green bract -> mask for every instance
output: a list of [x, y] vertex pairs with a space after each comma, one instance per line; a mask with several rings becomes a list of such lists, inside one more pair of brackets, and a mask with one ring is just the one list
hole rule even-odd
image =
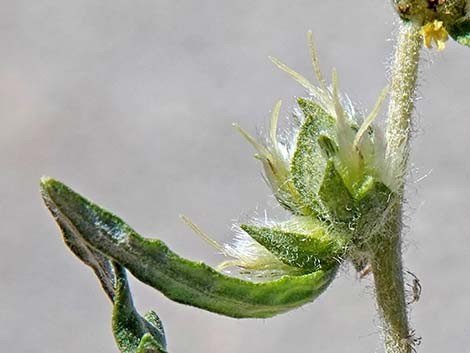
[[249, 225], [242, 225], [241, 228], [260, 244], [270, 251], [278, 258], [287, 265], [301, 269], [306, 272], [316, 271], [323, 268], [332, 268], [337, 266], [344, 251], [344, 248], [341, 243], [341, 238], [337, 239], [327, 233], [325, 228], [318, 228], [315, 233], [308, 233], [306, 234], [291, 232], [279, 229]]
[[298, 103], [305, 117], [305, 121], [300, 129], [295, 150], [292, 161], [291, 170], [293, 177], [293, 183], [301, 196], [304, 203], [314, 213], [322, 212], [318, 197], [318, 192], [322, 183], [326, 165], [326, 161], [320, 143], [320, 136], [325, 134], [334, 135], [335, 127], [335, 119], [329, 115], [316, 104], [306, 99], [299, 99]]
[[85, 199], [61, 183], [51, 179], [45, 179], [42, 183], [43, 196], [49, 208], [66, 234], [72, 234], [83, 243], [83, 246], [98, 252], [127, 268], [135, 277], [157, 289], [171, 299], [181, 303], [191, 305], [214, 312], [233, 317], [269, 317], [290, 310], [315, 299], [328, 285], [334, 277], [339, 264], [333, 263], [304, 275], [286, 276], [276, 280], [259, 283], [255, 283], [223, 275], [204, 264], [188, 261], [175, 254], [161, 241], [142, 238], [120, 219]]

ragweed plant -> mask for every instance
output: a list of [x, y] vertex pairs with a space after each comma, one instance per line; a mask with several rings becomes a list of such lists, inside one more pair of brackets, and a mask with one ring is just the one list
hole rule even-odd
[[[76, 256], [93, 269], [113, 305], [112, 325], [117, 344], [122, 353], [167, 352], [166, 342], [162, 323], [154, 311], [142, 316], [135, 310], [126, 277], [126, 270], [143, 282], [155, 288], [174, 301], [235, 318], [267, 318], [296, 308], [314, 300], [329, 286], [343, 262], [351, 262], [362, 277], [373, 272], [378, 310], [383, 322], [384, 347], [388, 353], [409, 353], [415, 350], [420, 341], [408, 323], [407, 305], [419, 298], [419, 280], [415, 278], [414, 298], [407, 301], [405, 294], [401, 247], [402, 211], [414, 98], [420, 49], [423, 45], [443, 50], [449, 36], [464, 45], [470, 45], [470, 1], [432, 0], [400, 1], [393, 2], [401, 21], [389, 86], [379, 93], [377, 101], [368, 114], [361, 113], [340, 89], [337, 72], [333, 71], [328, 83], [320, 68], [311, 32], [308, 39], [316, 84], [276, 59], [271, 60], [307, 90], [307, 97], [297, 99], [298, 108], [293, 113], [296, 121], [288, 135], [280, 135], [277, 128], [281, 106], [279, 101], [274, 107], [268, 134], [260, 142], [235, 123], [235, 127], [253, 146], [264, 170], [265, 179], [279, 203], [291, 216], [283, 222], [268, 221], [237, 225], [233, 244], [220, 244], [208, 236], [186, 217], [181, 217], [193, 230], [228, 258], [215, 269], [180, 257], [159, 240], [144, 238], [119, 218], [81, 196], [60, 182], [50, 178], [42, 178], [41, 189], [43, 199], [60, 227], [65, 243]], [[384, 132], [375, 123], [388, 96], [389, 100], [387, 128]], [[224, 271], [232, 266], [238, 269], [240, 277], [229, 276]]]

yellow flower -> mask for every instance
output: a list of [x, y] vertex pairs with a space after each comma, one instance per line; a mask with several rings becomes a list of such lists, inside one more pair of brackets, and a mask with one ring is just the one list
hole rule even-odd
[[423, 38], [424, 45], [428, 48], [432, 48], [432, 40], [436, 43], [438, 51], [442, 51], [445, 47], [445, 43], [448, 39], [448, 33], [444, 26], [442, 21], [436, 20], [428, 23], [421, 28], [421, 34]]

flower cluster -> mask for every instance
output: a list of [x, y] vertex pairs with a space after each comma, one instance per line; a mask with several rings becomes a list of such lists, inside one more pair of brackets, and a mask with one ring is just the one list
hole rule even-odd
[[259, 142], [235, 123], [234, 127], [256, 148], [255, 157], [262, 163], [266, 180], [278, 202], [293, 215], [287, 222], [266, 221], [261, 224], [236, 226], [234, 244], [221, 245], [211, 239], [185, 217], [182, 219], [193, 229], [224, 255], [234, 258], [219, 265], [219, 271], [234, 266], [238, 267], [241, 273], [253, 278], [271, 279], [280, 276], [336, 267], [346, 259], [352, 260], [354, 264], [367, 262], [367, 251], [363, 244], [383, 225], [396, 188], [395, 178], [385, 156], [386, 146], [382, 131], [374, 124], [387, 93], [387, 87], [381, 92], [375, 105], [368, 115], [358, 112], [348, 97], [340, 94], [336, 70], [332, 76], [332, 83], [329, 87], [320, 70], [311, 32], [308, 33], [308, 41], [318, 86], [311, 83], [304, 77], [276, 59], [271, 61], [307, 89], [308, 97], [297, 99], [299, 110], [295, 114], [297, 123], [293, 131], [280, 138], [278, 132], [278, 124], [281, 101], [277, 102], [273, 110], [269, 132], [264, 142]]

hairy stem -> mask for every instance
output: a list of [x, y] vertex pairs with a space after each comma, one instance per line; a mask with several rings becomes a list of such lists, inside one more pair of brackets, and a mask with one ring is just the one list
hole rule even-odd
[[388, 124], [386, 134], [387, 146], [386, 157], [389, 163], [401, 194], [403, 191], [403, 181], [406, 170], [409, 153], [409, 142], [412, 125], [411, 121], [414, 104], [416, 84], [418, 70], [419, 54], [422, 43], [420, 32], [420, 27], [412, 22], [405, 22], [400, 25], [397, 45], [395, 51], [394, 61], [392, 65], [390, 95], [390, 101], [388, 113]]
[[391, 211], [390, 217], [377, 243], [371, 263], [374, 276], [376, 298], [383, 324], [383, 335], [385, 347], [387, 353], [410, 353], [413, 347], [412, 338], [409, 327], [407, 315], [402, 263], [401, 252], [401, 206], [397, 203]]
[[402, 212], [404, 181], [409, 153], [409, 142], [412, 125], [411, 121], [414, 103], [419, 56], [421, 46], [420, 27], [412, 23], [401, 23], [392, 70], [390, 100], [386, 137], [388, 146], [386, 156], [396, 180], [398, 192], [398, 198], [382, 231], [377, 237], [371, 262], [374, 278], [377, 302], [380, 315], [383, 321], [383, 333], [386, 353], [411, 353], [414, 349], [413, 336], [408, 324], [407, 307], [405, 296], [401, 250]]

